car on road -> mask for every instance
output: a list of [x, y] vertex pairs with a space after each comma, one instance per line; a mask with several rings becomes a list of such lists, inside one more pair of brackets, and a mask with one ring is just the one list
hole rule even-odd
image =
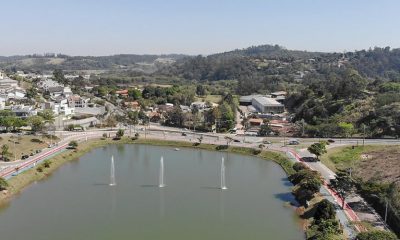
[[181, 135], [183, 136], [187, 136], [187, 134], [183, 132]]
[[301, 143], [296, 139], [291, 139], [288, 141], [288, 145], [298, 145]]
[[267, 140], [265, 140], [264, 139], [263, 144], [272, 144], [272, 142]]
[[327, 142], [332, 143], [336, 142], [332, 139], [328, 139]]
[[233, 142], [239, 142], [241, 141], [237, 139], [233, 139]]

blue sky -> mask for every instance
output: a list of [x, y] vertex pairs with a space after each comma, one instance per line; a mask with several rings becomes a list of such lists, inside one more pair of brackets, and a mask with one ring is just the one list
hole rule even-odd
[[277, 44], [293, 49], [316, 51], [337, 51], [361, 49], [377, 46], [383, 47], [388, 46], [395, 48], [400, 47], [400, 0], [215, 0], [200, 0], [196, 1], [184, 0], [10, 0], [1, 0], [0, 41], [0, 55], [8, 55], [53, 52], [75, 55], [105, 55], [122, 53], [153, 54], [168, 53], [207, 54], [262, 44]]

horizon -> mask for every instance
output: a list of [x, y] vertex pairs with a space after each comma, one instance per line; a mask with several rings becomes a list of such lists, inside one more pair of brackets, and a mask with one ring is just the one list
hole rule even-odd
[[[79, 54], [75, 55], [67, 54], [60, 52], [54, 52], [32, 53], [24, 54], [4, 55], [0, 55], [0, 57], [10, 57], [31, 56], [35, 55], [38, 57], [45, 57], [44, 54], [56, 54], [57, 56], [62, 55], [72, 57], [103, 57], [123, 55], [134, 55], [143, 56], [148, 55], [148, 56], [152, 55], [159, 56], [178, 55], [191, 56], [191, 57], [196, 56], [207, 56], [235, 51], [238, 50], [243, 50], [247, 49], [251, 47], [258, 47], [267, 45], [272, 46], [277, 45], [283, 49], [290, 51], [298, 51], [320, 53], [326, 53], [330, 54], [337, 53], [343, 53], [343, 51], [313, 51], [294, 49], [290, 49], [278, 44], [262, 44], [260, 45], [254, 45], [242, 48], [237, 48], [229, 50], [222, 52], [216, 52], [208, 54], [195, 54], [173, 53], [156, 53], [152, 54], [146, 53], [141, 54], [135, 53], [113, 53], [106, 55], [83, 55]], [[345, 51], [346, 53], [350, 52], [365, 51], [373, 50], [375, 48], [384, 48], [389, 47], [391, 50], [396, 49], [400, 49], [400, 47], [385, 46], [372, 46], [366, 49], [357, 49], [350, 51]]]
[[17, 0], [3, 3], [2, 19], [11, 19], [9, 23], [2, 26], [3, 35], [0, 50], [0, 56], [8, 56], [50, 53], [60, 53], [72, 56], [105, 56], [122, 54], [153, 55], [168, 54], [207, 55], [271, 43], [276, 43], [289, 49], [312, 52], [349, 52], [378, 46], [396, 48], [400, 48], [400, 34], [392, 30], [397, 28], [400, 17], [395, 10], [400, 8], [400, 1], [388, 0], [378, 2], [357, 0], [351, 1], [340, 0], [332, 2], [305, 0], [300, 2], [287, 0], [281, 1], [264, 1], [254, 0], [245, 2], [222, 0], [217, 2], [209, 0], [198, 2], [188, 2], [181, 0], [166, 1], [154, 0], [143, 2], [138, 1], [118, 0], [111, 2], [103, 0], [97, 1], [92, 0], [78, 1], [45, 0], [39, 1]]

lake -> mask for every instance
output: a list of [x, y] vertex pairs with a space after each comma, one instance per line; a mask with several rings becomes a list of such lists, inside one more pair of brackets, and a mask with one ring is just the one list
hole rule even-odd
[[[71, 240], [112, 240], [124, 239], [211, 240], [215, 239], [224, 240], [259, 240], [297, 240], [304, 239], [304, 235], [299, 225], [299, 220], [294, 211], [286, 202], [293, 201], [291, 193], [291, 185], [281, 167], [274, 162], [237, 154], [191, 149], [183, 149], [176, 151], [170, 147], [163, 147], [132, 144], [134, 145], [111, 145], [101, 148], [95, 149], [78, 160], [67, 163], [57, 170], [47, 179], [31, 185], [14, 198], [9, 205], [0, 211], [0, 238], [10, 240]], [[158, 188], [160, 157], [163, 156], [165, 169], [164, 173], [166, 187]], [[227, 190], [219, 190], [221, 179], [221, 160], [223, 156], [225, 160]], [[116, 186], [110, 186], [110, 156], [114, 156]]]

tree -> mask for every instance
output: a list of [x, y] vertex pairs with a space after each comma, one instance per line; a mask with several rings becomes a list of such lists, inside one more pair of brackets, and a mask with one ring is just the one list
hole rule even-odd
[[128, 121], [129, 119], [128, 123], [133, 125], [137, 125], [139, 122], [139, 112], [135, 111], [130, 111], [126, 114], [128, 114]]
[[391, 232], [382, 230], [372, 230], [374, 231], [363, 232], [359, 233], [356, 237], [356, 240], [397, 240], [397, 238], [395, 234]]
[[57, 69], [53, 71], [53, 74], [54, 80], [62, 84], [66, 84], [67, 83], [67, 79], [66, 79], [62, 70], [61, 69]]
[[353, 192], [354, 188], [354, 182], [347, 171], [346, 171], [341, 170], [336, 173], [336, 178], [331, 180], [330, 182], [330, 186], [336, 190], [336, 191], [342, 199], [342, 208], [344, 208], [345, 202], [346, 197], [350, 195]]
[[27, 121], [33, 132], [35, 132], [35, 133], [42, 130], [44, 126], [44, 119], [40, 116], [32, 116], [28, 117]]
[[9, 150], [9, 146], [7, 144], [3, 144], [5, 145], [2, 145], [1, 149], [1, 153], [3, 161], [8, 161]]
[[299, 187], [298, 196], [299, 199], [311, 200], [314, 196], [314, 194], [318, 193], [322, 184], [322, 182], [320, 178], [317, 178], [313, 177], [315, 178], [304, 179], [299, 183]]
[[295, 185], [299, 184], [302, 180], [307, 179], [311, 179], [318, 178], [318, 179], [320, 178], [320, 174], [316, 171], [314, 171], [308, 168], [305, 168], [289, 176], [289, 180]]
[[119, 138], [121, 138], [124, 134], [124, 130], [122, 129], [118, 129], [117, 134], [116, 132], [116, 137]]
[[307, 149], [310, 153], [315, 154], [317, 157], [318, 160], [320, 158], [318, 157], [325, 153], [327, 152], [326, 147], [326, 143], [324, 142], [318, 142], [320, 143], [315, 143], [309, 146]]
[[110, 115], [110, 117], [109, 115], [105, 121], [106, 126], [109, 127], [115, 127], [117, 123], [116, 118], [112, 115]]
[[352, 136], [354, 133], [354, 125], [352, 123], [340, 122], [338, 125], [342, 136], [347, 138]]
[[142, 92], [138, 89], [128, 89], [128, 96], [133, 99], [136, 100], [140, 99], [142, 96]]
[[184, 123], [184, 114], [180, 107], [178, 106], [177, 106], [171, 111], [167, 112], [165, 123], [165, 125], [169, 126], [182, 127]]
[[8, 183], [4, 178], [0, 177], [0, 191], [6, 190], [9, 185]]
[[68, 148], [75, 149], [78, 147], [78, 142], [74, 140], [72, 141], [70, 141], [68, 145], [70, 147]]
[[333, 204], [328, 200], [327, 199], [323, 199], [323, 200], [319, 202], [316, 208], [316, 210], [314, 214], [314, 220], [318, 225], [322, 220], [335, 219], [336, 215], [335, 208]]
[[306, 165], [304, 163], [300, 162], [296, 162], [293, 166], [292, 168], [297, 172], [301, 171], [299, 170], [307, 169]]
[[257, 134], [259, 136], [267, 136], [271, 131], [271, 129], [268, 124], [264, 124], [263, 126], [262, 124]]
[[206, 94], [206, 90], [205, 90], [204, 86], [199, 84], [199, 85], [196, 86], [196, 94], [199, 96], [204, 96]]
[[43, 111], [38, 113], [38, 116], [42, 117], [45, 122], [48, 123], [54, 123], [54, 117], [55, 119], [54, 112], [52, 110], [48, 109], [44, 110]]
[[318, 225], [316, 225], [317, 230], [319, 233], [316, 239], [329, 239], [328, 236], [341, 234], [342, 232], [342, 230], [339, 221], [338, 221], [335, 219], [328, 219], [326, 220], [321, 220]]
[[26, 97], [29, 99], [34, 99], [37, 94], [37, 89], [33, 87], [32, 87], [26, 90]]

